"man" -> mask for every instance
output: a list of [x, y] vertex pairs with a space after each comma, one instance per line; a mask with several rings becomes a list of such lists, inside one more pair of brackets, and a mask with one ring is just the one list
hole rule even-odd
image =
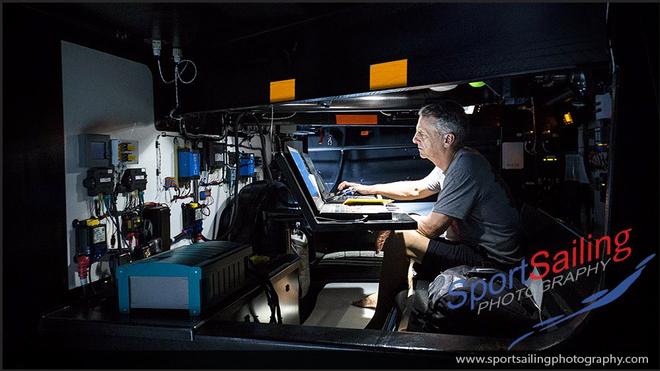
[[[338, 186], [339, 190], [350, 188], [361, 194], [378, 194], [397, 200], [407, 200], [422, 199], [439, 192], [437, 200], [429, 214], [421, 217], [414, 217], [418, 224], [417, 230], [412, 230], [380, 232], [376, 244], [377, 252], [384, 248], [385, 252], [381, 273], [375, 314], [367, 328], [381, 328], [392, 305], [397, 292], [405, 288], [410, 259], [421, 264], [421, 271], [426, 279], [431, 280], [442, 271], [448, 268], [461, 265], [506, 267], [519, 261], [517, 236], [518, 226], [518, 213], [500, 177], [495, 173], [486, 159], [475, 150], [464, 146], [468, 125], [468, 119], [462, 107], [454, 102], [442, 102], [421, 107], [415, 135], [412, 140], [417, 146], [421, 157], [430, 160], [436, 167], [425, 179], [372, 185], [365, 185], [344, 181]], [[370, 301], [376, 301], [372, 295], [363, 301], [362, 305], [369, 306]], [[438, 238], [451, 227], [447, 237], [454, 241]]]

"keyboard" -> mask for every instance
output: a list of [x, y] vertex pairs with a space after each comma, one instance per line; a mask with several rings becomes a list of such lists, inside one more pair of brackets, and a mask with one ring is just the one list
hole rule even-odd
[[370, 205], [350, 206], [342, 204], [324, 204], [320, 211], [323, 214], [379, 214], [390, 213], [384, 206], [380, 205]]
[[342, 203], [347, 200], [350, 199], [376, 199], [377, 197], [373, 195], [334, 195], [325, 200], [326, 203]]

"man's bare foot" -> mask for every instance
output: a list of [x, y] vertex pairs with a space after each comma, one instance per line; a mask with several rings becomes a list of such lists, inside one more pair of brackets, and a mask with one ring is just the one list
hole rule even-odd
[[361, 299], [353, 302], [352, 305], [354, 305], [358, 307], [375, 309], [377, 305], [378, 296], [378, 292], [368, 295]]

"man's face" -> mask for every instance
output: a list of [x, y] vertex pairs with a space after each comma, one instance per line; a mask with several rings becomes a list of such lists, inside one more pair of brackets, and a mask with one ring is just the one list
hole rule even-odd
[[420, 117], [416, 126], [416, 132], [412, 140], [417, 145], [421, 158], [426, 158], [433, 157], [438, 152], [442, 150], [442, 146], [441, 135], [432, 123], [432, 118]]

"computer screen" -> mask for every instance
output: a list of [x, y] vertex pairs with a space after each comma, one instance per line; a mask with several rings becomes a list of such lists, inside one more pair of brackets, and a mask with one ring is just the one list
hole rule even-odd
[[305, 161], [300, 153], [295, 149], [289, 146], [287, 146], [296, 167], [304, 182], [304, 185], [308, 192], [312, 197], [314, 201], [317, 205], [323, 202], [320, 189], [319, 189], [315, 175], [311, 173], [307, 166]]

